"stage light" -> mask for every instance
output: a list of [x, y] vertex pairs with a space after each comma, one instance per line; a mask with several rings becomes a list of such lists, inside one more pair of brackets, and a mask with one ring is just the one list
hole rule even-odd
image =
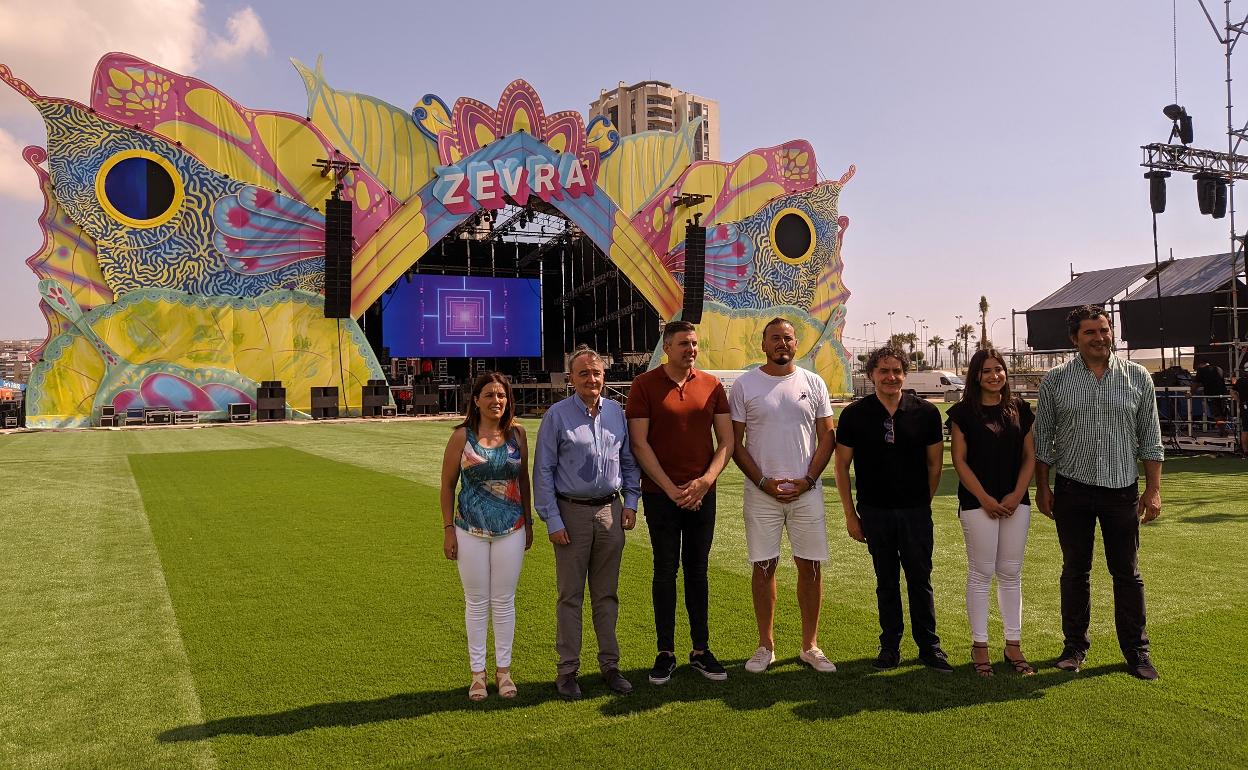
[[1163, 108], [1163, 114], [1174, 123], [1171, 135], [1171, 139], [1177, 136], [1182, 144], [1189, 145], [1193, 142], [1194, 136], [1192, 119], [1183, 107], [1176, 104], [1171, 104]]
[[1164, 213], [1166, 206], [1166, 179], [1171, 176], [1168, 171], [1151, 170], [1143, 176], [1150, 181], [1150, 205], [1152, 213], [1157, 214]]

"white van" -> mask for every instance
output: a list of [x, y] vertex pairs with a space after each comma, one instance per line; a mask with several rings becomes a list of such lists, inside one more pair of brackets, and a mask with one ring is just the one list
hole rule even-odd
[[917, 395], [921, 397], [942, 397], [951, 392], [956, 393], [959, 399], [965, 387], [965, 382], [962, 377], [945, 370], [928, 370], [924, 371], [912, 371], [907, 374], [904, 385], [905, 390], [913, 391]]

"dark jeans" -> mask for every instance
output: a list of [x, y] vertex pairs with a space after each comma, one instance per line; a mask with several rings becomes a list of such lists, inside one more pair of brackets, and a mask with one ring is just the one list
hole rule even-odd
[[1090, 579], [1096, 523], [1100, 522], [1107, 566], [1112, 579], [1117, 637], [1124, 655], [1150, 649], [1145, 626], [1145, 604], [1144, 587], [1137, 560], [1139, 542], [1138, 489], [1135, 484], [1117, 489], [1087, 485], [1058, 475], [1054, 490], [1054, 517], [1063, 559], [1061, 579], [1061, 614], [1066, 647], [1085, 652], [1090, 646], [1088, 634], [1090, 615]]
[[713, 487], [704, 497], [699, 511], [684, 510], [662, 493], [643, 493], [643, 507], [653, 551], [652, 598], [654, 609], [658, 651], [675, 652], [674, 634], [677, 592], [676, 579], [678, 568], [683, 566], [685, 603], [689, 621], [693, 649], [704, 650], [708, 648], [708, 563], [715, 525], [715, 491]]
[[920, 651], [924, 652], [939, 645], [940, 641], [936, 633], [934, 597], [931, 585], [932, 558], [934, 541], [932, 516], [930, 506], [914, 508], [880, 508], [860, 504], [857, 508], [872, 560], [877, 581], [877, 599], [880, 627], [880, 645], [882, 649], [897, 650], [904, 632], [903, 610], [900, 589], [900, 572], [905, 572], [913, 637]]

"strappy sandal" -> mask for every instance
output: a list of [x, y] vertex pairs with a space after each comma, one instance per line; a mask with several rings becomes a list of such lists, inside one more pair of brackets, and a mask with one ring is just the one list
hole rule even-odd
[[[975, 672], [982, 678], [988, 678], [994, 676], [994, 669], [988, 657], [988, 647], [987, 643], [972, 643], [972, 664]], [[981, 662], [975, 661], [975, 650], [983, 650], [985, 661]]]
[[508, 672], [496, 672], [496, 680], [499, 696], [503, 698], [508, 699], [516, 697], [518, 690]]
[[[1030, 676], [1036, 674], [1036, 670], [1025, 658], [1021, 656], [1021, 642], [1014, 642], [1006, 641], [1005, 648], [1003, 651], [1004, 660], [1013, 667], [1016, 672], [1023, 676]], [[1008, 649], [1012, 647], [1020, 652], [1020, 657], [1016, 658], [1011, 658], [1008, 653]]]
[[468, 692], [468, 696], [471, 701], [477, 702], [484, 701], [488, 695], [488, 691], [486, 683], [486, 675], [483, 670], [482, 672], [473, 672], [471, 683]]

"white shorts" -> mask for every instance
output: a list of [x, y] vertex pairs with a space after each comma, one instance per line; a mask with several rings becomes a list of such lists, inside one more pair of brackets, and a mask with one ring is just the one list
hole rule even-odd
[[747, 483], [744, 488], [743, 510], [748, 557], [751, 564], [779, 558], [782, 530], [787, 529], [793, 556], [804, 560], [822, 562], [828, 559], [828, 544], [822, 482], [789, 504], [783, 503]]

